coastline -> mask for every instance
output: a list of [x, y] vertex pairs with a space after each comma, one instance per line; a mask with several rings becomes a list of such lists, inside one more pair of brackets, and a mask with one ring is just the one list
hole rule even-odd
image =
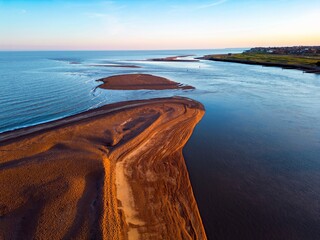
[[320, 67], [312, 66], [308, 65], [296, 64], [276, 63], [270, 62], [265, 62], [248, 60], [238, 59], [233, 59], [226, 54], [222, 55], [218, 55], [206, 55], [196, 59], [204, 60], [215, 61], [224, 62], [228, 62], [244, 64], [253, 65], [258, 65], [268, 67], [279, 67], [285, 69], [291, 69], [300, 70], [304, 72], [309, 73], [320, 74]]
[[173, 97], [160, 99], [142, 100], [111, 104], [66, 118], [48, 123], [0, 134], [1, 173], [0, 180], [6, 187], [1, 189], [0, 224], [1, 235], [7, 237], [18, 236], [46, 238], [65, 238], [69, 237], [107, 239], [134, 239], [139, 236], [145, 239], [164, 239], [168, 237], [178, 239], [206, 239], [205, 233], [189, 179], [182, 152], [182, 148], [192, 133], [193, 129], [204, 113], [204, 107], [199, 103], [188, 98]]

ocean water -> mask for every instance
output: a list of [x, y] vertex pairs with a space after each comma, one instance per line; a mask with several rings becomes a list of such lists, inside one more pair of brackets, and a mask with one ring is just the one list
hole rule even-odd
[[[184, 154], [195, 194], [206, 231], [209, 239], [320, 239], [320, 75], [308, 74], [296, 70], [207, 61], [195, 62], [156, 62], [144, 61], [151, 58], [191, 54], [197, 56], [212, 53], [242, 52], [242, 49], [224, 49], [220, 50], [132, 51], [30, 52], [0, 52], [0, 132], [11, 130], [57, 119], [113, 102], [179, 95], [192, 98], [203, 103], [206, 109], [205, 116], [197, 126], [191, 138], [184, 149]], [[99, 84], [96, 80], [103, 77], [126, 73], [148, 73], [165, 77], [178, 82], [195, 86], [196, 90], [122, 91], [95, 89]], [[115, 64], [136, 65], [142, 68], [97, 67], [93, 64]]]

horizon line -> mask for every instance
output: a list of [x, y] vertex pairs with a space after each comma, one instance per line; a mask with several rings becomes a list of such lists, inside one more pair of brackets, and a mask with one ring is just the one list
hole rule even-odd
[[246, 49], [257, 48], [261, 47], [266, 48], [271, 47], [269, 48], [280, 47], [315, 47], [320, 46], [320, 45], [282, 45], [280, 46], [265, 46], [245, 47], [228, 47], [208, 48], [183, 48], [179, 49], [179, 48], [159, 49], [0, 49], [0, 52], [42, 52], [63, 51], [88, 51], [138, 51], [172, 51], [177, 50], [181, 51], [192, 50], [213, 50], [234, 49]]
[[32, 51], [37, 52], [41, 52], [60, 51], [171, 51], [178, 50], [182, 51], [187, 50], [205, 50], [224, 49], [243, 49], [252, 48], [250, 47], [223, 47], [219, 48], [184, 48], [178, 49], [180, 48], [174, 49], [175, 48], [169, 49], [24, 49], [18, 50], [20, 49], [13, 50], [9, 49], [0, 49], [0, 52], [30, 52]]
[[315, 47], [320, 46], [320, 45], [308, 45], [300, 44], [302, 45], [295, 44], [291, 44], [293, 45], [268, 45], [260, 46], [260, 45], [252, 47], [253, 46], [241, 47], [223, 47], [203, 48], [182, 48], [154, 49], [0, 49], [0, 52], [42, 52], [63, 51], [88, 51], [139, 51], [172, 51], [177, 50], [181, 51], [192, 50], [213, 50], [234, 49], [249, 49], [259, 47], [267, 48], [270, 47], [270, 48], [277, 47]]

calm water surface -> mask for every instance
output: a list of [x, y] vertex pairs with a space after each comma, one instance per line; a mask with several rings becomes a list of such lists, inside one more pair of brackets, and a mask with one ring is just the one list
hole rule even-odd
[[[320, 239], [320, 75], [304, 74], [299, 71], [237, 64], [202, 61], [194, 63], [152, 62], [141, 61], [149, 58], [190, 54], [201, 55], [218, 52], [237, 52], [242, 50], [223, 50], [154, 51], [64, 52], [0, 52], [0, 132], [37, 124], [70, 115], [113, 102], [137, 99], [178, 95], [196, 99], [205, 105], [206, 113], [203, 119], [198, 125], [184, 150], [187, 165], [197, 201], [209, 239]], [[129, 91], [94, 90], [98, 84], [95, 80], [103, 77], [124, 73], [149, 73], [169, 78], [175, 81], [195, 86], [197, 90]], [[89, 64], [132, 64], [142, 67], [138, 69], [99, 67], [94, 67]], [[69, 64], [75, 62], [80, 64]]]

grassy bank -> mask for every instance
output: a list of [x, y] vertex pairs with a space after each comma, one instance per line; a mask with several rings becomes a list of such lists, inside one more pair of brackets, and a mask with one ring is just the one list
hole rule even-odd
[[229, 54], [211, 55], [207, 55], [201, 58], [201, 59], [217, 61], [233, 62], [240, 63], [257, 65], [270, 66], [283, 67], [281, 68], [299, 69], [307, 72], [314, 73], [320, 73], [320, 56], [308, 56], [286, 55], [271, 54], [255, 53], [242, 53], [238, 54]]

